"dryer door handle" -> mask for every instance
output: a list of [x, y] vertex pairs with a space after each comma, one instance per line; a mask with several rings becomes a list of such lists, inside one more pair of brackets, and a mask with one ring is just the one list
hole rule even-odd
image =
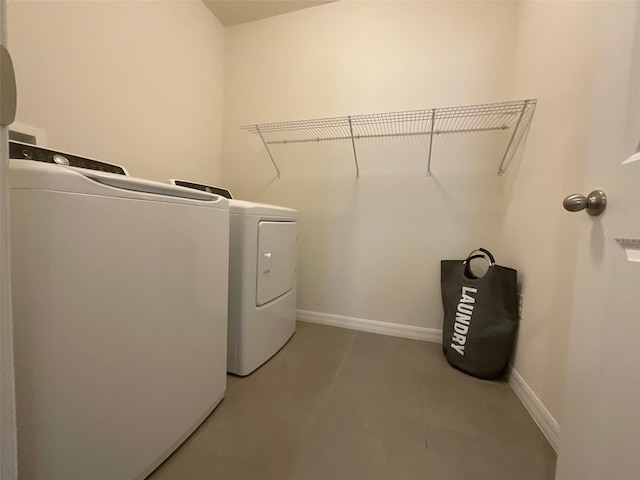
[[271, 252], [265, 252], [267, 253], [263, 253], [263, 255], [262, 270], [263, 274], [269, 273], [271, 270], [271, 259], [272, 255]]

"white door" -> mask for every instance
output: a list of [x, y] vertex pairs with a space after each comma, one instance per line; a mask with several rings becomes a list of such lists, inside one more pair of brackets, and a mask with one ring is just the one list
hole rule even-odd
[[15, 81], [10, 59], [5, 49], [6, 39], [6, 5], [4, 0], [0, 0], [0, 81], [0, 479], [15, 480], [17, 476], [17, 466], [15, 420], [15, 396], [14, 391], [13, 348], [10, 279], [8, 231], [8, 186], [7, 182], [8, 162], [8, 124], [12, 123], [15, 113]]
[[597, 188], [605, 191], [608, 196], [608, 207], [601, 216], [590, 217], [584, 212], [566, 214], [582, 216], [578, 255], [563, 422], [561, 426], [557, 478], [561, 480], [640, 480], [640, 160], [622, 163], [640, 148], [640, 8], [637, 2], [628, 2], [607, 10], [595, 35], [600, 36], [597, 69], [592, 97], [584, 100], [593, 103], [589, 150], [583, 195]]

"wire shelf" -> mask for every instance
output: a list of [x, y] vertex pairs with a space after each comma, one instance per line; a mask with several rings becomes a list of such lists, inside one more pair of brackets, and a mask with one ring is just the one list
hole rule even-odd
[[499, 175], [504, 174], [522, 138], [532, 119], [537, 101], [533, 99], [497, 103], [406, 111], [347, 116], [318, 119], [247, 125], [240, 127], [260, 137], [280, 177], [280, 172], [269, 149], [269, 145], [279, 144], [350, 140], [352, 144], [357, 175], [360, 176], [356, 150], [356, 140], [371, 138], [406, 136], [429, 136], [429, 148], [427, 174], [431, 176], [431, 154], [434, 135], [481, 132], [502, 131], [510, 133], [509, 141], [498, 170]]

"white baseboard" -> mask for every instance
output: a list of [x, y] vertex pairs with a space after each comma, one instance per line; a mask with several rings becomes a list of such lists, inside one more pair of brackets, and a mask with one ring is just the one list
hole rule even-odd
[[297, 310], [297, 319], [301, 321], [339, 327], [367, 332], [432, 342], [437, 343], [441, 343], [442, 339], [442, 330], [380, 321], [360, 318], [337, 315], [303, 310]]
[[558, 423], [529, 386], [515, 369], [511, 367], [508, 376], [508, 382], [545, 436], [555, 451], [558, 452], [559, 432], [559, 425]]

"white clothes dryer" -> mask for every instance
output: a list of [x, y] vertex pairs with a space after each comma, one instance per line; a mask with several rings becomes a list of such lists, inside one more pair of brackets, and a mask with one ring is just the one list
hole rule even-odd
[[283, 347], [295, 332], [297, 283], [297, 211], [290, 208], [232, 199], [228, 191], [217, 187], [178, 180], [171, 180], [172, 184], [225, 195], [230, 199], [229, 312], [227, 370], [231, 373], [242, 376], [249, 375], [268, 360]]
[[228, 200], [219, 196], [129, 177], [122, 167], [12, 141], [9, 175], [11, 210], [11, 240], [19, 462], [21, 480], [139, 480], [145, 478], [186, 439], [223, 398], [226, 386], [229, 212]]

